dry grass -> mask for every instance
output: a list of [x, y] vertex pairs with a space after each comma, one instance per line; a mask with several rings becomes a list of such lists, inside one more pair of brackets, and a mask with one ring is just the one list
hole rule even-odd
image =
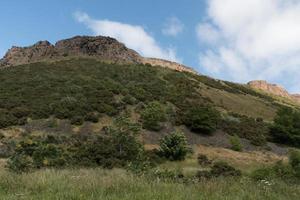
[[265, 120], [272, 121], [274, 117], [276, 114], [276, 108], [260, 99], [249, 95], [244, 95], [231, 93], [224, 91], [212, 88], [208, 88], [210, 89], [201, 90], [201, 94], [210, 98], [214, 103], [216, 105], [227, 110], [244, 115], [245, 115], [256, 118], [261, 117], [263, 117]]
[[195, 153], [195, 157], [198, 154], [203, 154], [207, 156], [209, 158], [213, 160], [220, 160], [228, 162], [237, 167], [244, 170], [250, 170], [258, 166], [263, 166], [270, 165], [282, 160], [282, 161], [287, 162], [288, 159], [287, 156], [280, 156], [275, 154], [271, 152], [253, 151], [249, 152], [239, 152], [228, 149], [215, 147], [209, 147], [201, 145], [196, 145], [193, 149]]

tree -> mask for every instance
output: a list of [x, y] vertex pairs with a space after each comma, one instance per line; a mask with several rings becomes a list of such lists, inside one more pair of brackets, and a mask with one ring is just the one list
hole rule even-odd
[[274, 120], [274, 124], [270, 127], [270, 132], [275, 142], [283, 143], [299, 147], [300, 145], [300, 112], [295, 110], [291, 108], [283, 108], [279, 110], [278, 109], [277, 115]]
[[149, 103], [142, 112], [141, 115], [143, 126], [145, 128], [149, 130], [158, 131], [161, 129], [161, 125], [160, 122], [162, 122], [166, 120], [166, 112], [164, 108], [159, 102], [155, 101]]
[[187, 142], [185, 135], [181, 132], [175, 132], [171, 134], [164, 137], [160, 142], [160, 147], [159, 151], [162, 156], [168, 159], [173, 161], [178, 160], [184, 160], [189, 150]]
[[216, 130], [217, 128], [217, 124], [219, 120], [220, 117], [218, 111], [212, 108], [208, 107], [206, 107], [196, 106], [189, 109], [186, 114], [185, 119], [185, 125], [188, 127], [193, 131], [199, 133], [210, 134]]

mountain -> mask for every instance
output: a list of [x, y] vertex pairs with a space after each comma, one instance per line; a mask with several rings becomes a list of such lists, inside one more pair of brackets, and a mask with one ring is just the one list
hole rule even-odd
[[264, 92], [269, 94], [281, 97], [283, 97], [296, 102], [300, 102], [300, 94], [291, 94], [283, 87], [279, 85], [275, 84], [268, 83], [267, 81], [261, 80], [257, 80], [253, 81], [250, 81], [248, 84], [250, 87]]
[[[253, 88], [253, 84], [248, 85], [219, 80], [199, 74], [185, 66], [174, 62], [153, 58], [144, 58], [134, 51], [129, 49], [123, 44], [112, 38], [99, 36], [95, 37], [79, 36], [59, 41], [54, 46], [45, 40], [28, 47], [12, 47], [1, 60], [0, 79], [0, 133], [12, 137], [34, 132], [65, 134], [78, 134], [99, 133], [111, 125], [113, 120], [124, 115], [134, 122], [142, 126], [142, 138], [146, 144], [156, 144], [164, 135], [179, 129], [185, 133], [189, 142], [193, 144], [202, 144], [230, 148], [230, 135], [237, 135], [242, 138], [246, 149], [253, 150], [269, 143], [272, 139], [267, 131], [278, 110], [283, 107], [296, 107], [298, 106]], [[285, 89], [272, 86], [265, 87], [266, 83], [259, 83], [259, 88], [266, 89], [271, 88], [279, 94], [288, 97]], [[272, 145], [272, 151], [281, 153], [282, 148]], [[210, 137], [200, 135], [207, 133], [207, 129], [214, 132]]]
[[136, 52], [128, 48], [123, 44], [113, 38], [100, 36], [93, 37], [89, 36], [77, 36], [72, 38], [59, 41], [54, 45], [47, 41], [40, 41], [33, 45], [28, 47], [12, 47], [0, 61], [0, 67], [6, 67], [23, 64], [45, 61], [51, 61], [74, 58], [74, 57], [91, 58], [95, 58], [102, 61], [106, 61], [114, 63], [129, 64], [137, 64], [137, 63], [163, 66], [180, 71], [185, 71], [193, 73], [197, 73], [194, 70], [183, 65], [173, 62], [161, 59], [149, 58], [142, 57]]

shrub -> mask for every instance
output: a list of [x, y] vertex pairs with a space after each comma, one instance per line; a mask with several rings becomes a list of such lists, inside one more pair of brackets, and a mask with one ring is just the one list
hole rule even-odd
[[146, 105], [145, 109], [142, 111], [141, 116], [143, 127], [150, 130], [159, 131], [161, 128], [160, 122], [162, 122], [166, 120], [166, 112], [164, 108], [159, 102], [155, 101]]
[[14, 153], [10, 158], [8, 162], [8, 166], [11, 170], [23, 172], [24, 171], [28, 171], [34, 168], [38, 168], [54, 166], [58, 167], [64, 165], [65, 161], [63, 157], [64, 153], [64, 149], [55, 142], [55, 140], [51, 142], [50, 137], [35, 136], [31, 136], [23, 140], [18, 143]]
[[82, 125], [84, 122], [84, 118], [81, 116], [73, 116], [71, 119], [71, 124], [76, 125]]
[[160, 155], [161, 155], [169, 160], [175, 161], [176, 160], [184, 160], [189, 150], [186, 138], [184, 134], [180, 132], [175, 132], [171, 134], [164, 137], [160, 142]]
[[217, 128], [217, 124], [220, 118], [218, 111], [212, 108], [208, 107], [201, 107], [197, 106], [195, 107], [191, 107], [186, 113], [184, 122], [186, 126], [190, 128], [193, 131], [199, 133], [210, 134], [216, 130]]
[[214, 163], [211, 169], [211, 172], [212, 176], [217, 177], [222, 176], [226, 177], [227, 176], [241, 176], [241, 171], [231, 166], [228, 163], [220, 161], [215, 163]]
[[262, 121], [258, 121], [252, 118], [250, 118], [246, 116], [242, 116], [234, 114], [231, 114], [235, 117], [233, 118], [230, 116], [223, 120], [220, 124], [220, 128], [226, 132], [231, 135], [236, 135], [241, 138], [245, 138], [249, 140], [254, 145], [261, 146], [266, 144], [266, 138], [268, 137], [269, 133], [269, 125], [266, 123]]
[[90, 112], [88, 113], [87, 113], [84, 119], [86, 120], [84, 121], [94, 122], [92, 123], [97, 123], [99, 120], [99, 114], [94, 112]]
[[198, 154], [197, 159], [199, 165], [203, 166], [210, 165], [212, 163], [208, 158], [206, 155], [202, 154]]
[[289, 159], [289, 163], [294, 169], [299, 168], [300, 168], [300, 151], [298, 150], [293, 150], [290, 152]]
[[300, 112], [295, 110], [291, 108], [285, 108], [285, 107], [278, 110], [277, 115], [274, 120], [274, 123], [272, 127], [271, 125], [270, 132], [274, 141], [280, 143], [288, 144], [293, 146], [300, 147]]
[[105, 168], [124, 167], [133, 162], [144, 162], [144, 151], [143, 147], [137, 139], [137, 135], [139, 131], [139, 126], [130, 122], [128, 118], [118, 118], [115, 121], [113, 126], [108, 128], [105, 134], [87, 134], [83, 136], [79, 134], [67, 136], [49, 135], [30, 135], [22, 140], [17, 144], [13, 155], [9, 158], [8, 167], [13, 170], [19, 172], [28, 171], [32, 169], [47, 167], [76, 166], [101, 166]]
[[235, 151], [242, 151], [242, 145], [240, 141], [240, 138], [236, 135], [232, 136], [230, 138], [231, 149]]

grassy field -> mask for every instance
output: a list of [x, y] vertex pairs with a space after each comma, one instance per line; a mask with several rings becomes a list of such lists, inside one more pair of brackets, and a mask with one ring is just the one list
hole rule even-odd
[[84, 200], [91, 199], [112, 200], [116, 199], [129, 200], [163, 200], [167, 199], [174, 200], [187, 200], [226, 199], [230, 200], [251, 199], [255, 200], [262, 199], [268, 199], [273, 200], [280, 199], [284, 200], [291, 199], [299, 199], [300, 193], [300, 185], [290, 185], [280, 181], [272, 181], [271, 185], [255, 182], [247, 178], [236, 179], [226, 178], [221, 178], [195, 183], [184, 183], [164, 182], [157, 179], [151, 179], [144, 177], [139, 177], [117, 169], [109, 171], [101, 169], [75, 169], [73, 170], [43, 170], [28, 174], [24, 174], [20, 175], [1, 170], [0, 175], [0, 199], [5, 200], [25, 199], [28, 200], [70, 200]]

